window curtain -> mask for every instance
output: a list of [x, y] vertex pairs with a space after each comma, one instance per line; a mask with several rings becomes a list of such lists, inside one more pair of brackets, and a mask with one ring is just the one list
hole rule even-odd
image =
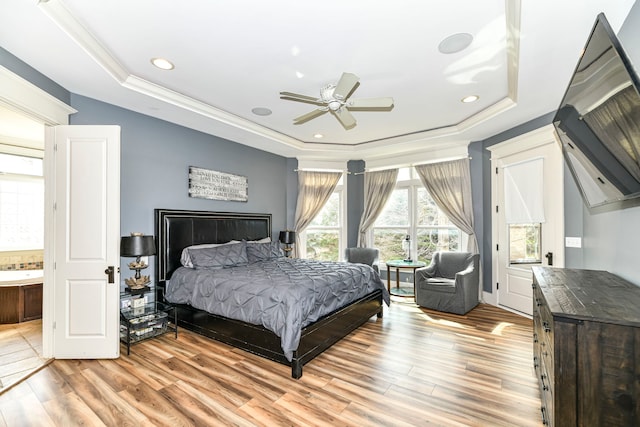
[[341, 172], [298, 171], [298, 192], [295, 218], [296, 244], [293, 249], [293, 256], [297, 258], [300, 233], [304, 231], [324, 206], [334, 191], [343, 173]]
[[469, 158], [459, 160], [415, 166], [417, 172], [423, 184], [439, 208], [447, 215], [454, 225], [469, 235], [467, 251], [478, 254], [478, 245], [473, 227], [474, 223], [472, 206], [471, 183], [469, 164]]
[[369, 241], [368, 232], [374, 224], [384, 207], [387, 201], [394, 189], [397, 181], [398, 169], [392, 169], [383, 171], [369, 172], [365, 172], [364, 183], [364, 208], [360, 222], [358, 238], [358, 247], [370, 247], [374, 243]]

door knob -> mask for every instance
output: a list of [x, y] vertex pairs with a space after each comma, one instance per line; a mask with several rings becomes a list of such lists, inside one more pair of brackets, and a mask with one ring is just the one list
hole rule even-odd
[[553, 265], [553, 254], [552, 252], [548, 252], [545, 256], [547, 259], [548, 265], [551, 266]]
[[105, 274], [109, 275], [108, 276], [108, 283], [114, 283], [114, 266], [108, 266], [105, 270]]

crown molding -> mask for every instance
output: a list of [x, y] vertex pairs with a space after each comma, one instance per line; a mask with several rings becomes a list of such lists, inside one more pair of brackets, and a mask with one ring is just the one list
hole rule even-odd
[[2, 89], [0, 92], [0, 103], [11, 110], [19, 112], [33, 119], [49, 125], [69, 124], [68, 115], [78, 112], [76, 110], [43, 90], [4, 67], [0, 66], [0, 86]]

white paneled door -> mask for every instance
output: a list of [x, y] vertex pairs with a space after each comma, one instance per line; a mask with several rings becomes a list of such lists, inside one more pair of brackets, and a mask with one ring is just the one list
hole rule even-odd
[[564, 231], [563, 164], [561, 149], [555, 139], [552, 127], [548, 126], [489, 148], [492, 154], [493, 256], [493, 290], [498, 305], [526, 314], [532, 315], [532, 277], [531, 266], [536, 265], [552, 265], [558, 267], [564, 267]]
[[46, 144], [54, 144], [55, 185], [48, 187], [54, 189], [54, 254], [53, 357], [58, 358], [115, 358], [119, 356], [119, 271], [120, 207], [120, 128], [116, 126], [55, 126], [47, 129]]

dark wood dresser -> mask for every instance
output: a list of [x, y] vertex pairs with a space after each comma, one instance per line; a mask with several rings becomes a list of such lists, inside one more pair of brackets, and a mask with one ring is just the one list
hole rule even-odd
[[533, 314], [534, 332], [533, 336], [534, 364], [541, 392], [542, 414], [544, 424], [552, 426], [640, 426], [640, 288], [606, 271], [567, 269], [544, 267], [533, 267]]

